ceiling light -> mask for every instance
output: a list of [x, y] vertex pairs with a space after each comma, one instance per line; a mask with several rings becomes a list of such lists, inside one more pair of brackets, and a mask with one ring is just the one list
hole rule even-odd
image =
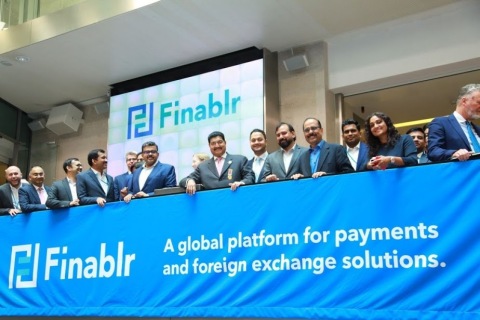
[[429, 118], [427, 119], [417, 120], [406, 122], [395, 124], [396, 129], [397, 128], [402, 127], [406, 127], [411, 126], [424, 124], [429, 123], [433, 120], [433, 118]]
[[16, 60], [19, 62], [23, 62], [21, 63], [28, 62], [30, 59], [28, 57], [24, 56], [16, 56], [15, 59]]

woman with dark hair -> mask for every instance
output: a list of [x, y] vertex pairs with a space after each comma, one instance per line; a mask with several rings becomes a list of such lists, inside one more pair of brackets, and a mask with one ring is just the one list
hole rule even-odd
[[366, 164], [366, 169], [371, 170], [375, 170], [398, 167], [417, 165], [417, 151], [412, 138], [408, 135], [400, 135], [390, 119], [386, 114], [379, 112], [375, 112], [366, 119], [365, 132], [365, 137], [366, 143], [369, 147], [369, 153], [370, 161]]

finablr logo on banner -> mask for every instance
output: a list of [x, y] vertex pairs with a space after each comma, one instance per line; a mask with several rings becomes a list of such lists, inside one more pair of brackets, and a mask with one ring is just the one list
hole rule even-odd
[[107, 247], [106, 243], [101, 243], [98, 254], [90, 256], [84, 257], [69, 253], [69, 246], [53, 247], [49, 247], [44, 251], [41, 250], [40, 243], [12, 246], [9, 273], [9, 289], [17, 288], [15, 289], [33, 288], [37, 287], [39, 270], [44, 270], [43, 280], [48, 281], [54, 278], [61, 280], [80, 279], [108, 278], [115, 277], [126, 277], [130, 276], [131, 266], [136, 257], [136, 253], [130, 254], [124, 254], [124, 242], [118, 242], [117, 247], [116, 254], [107, 254]]

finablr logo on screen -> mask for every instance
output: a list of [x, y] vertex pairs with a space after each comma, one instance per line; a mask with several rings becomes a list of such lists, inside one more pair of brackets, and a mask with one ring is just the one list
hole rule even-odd
[[[165, 128], [167, 121], [172, 121], [174, 126], [196, 122], [229, 115], [236, 114], [241, 97], [237, 96], [231, 97], [230, 89], [225, 89], [222, 99], [217, 99], [212, 92], [208, 94], [208, 101], [204, 104], [200, 104], [195, 107], [185, 106], [181, 106], [179, 100], [163, 102], [159, 104], [159, 120], [158, 129]], [[154, 103], [152, 103], [135, 106], [128, 108], [128, 118], [127, 139], [137, 138], [152, 135], [154, 128], [153, 120], [154, 110]]]
[[98, 254], [94, 256], [82, 257], [69, 253], [68, 246], [56, 247], [48, 247], [45, 251], [41, 251], [40, 243], [12, 246], [9, 274], [9, 289], [16, 288], [33, 288], [37, 287], [38, 272], [40, 262], [44, 269], [43, 280], [48, 281], [53, 278], [62, 280], [79, 279], [107, 278], [114, 277], [126, 277], [130, 276], [130, 269], [132, 262], [136, 259], [136, 254], [124, 254], [124, 243], [118, 241], [116, 255], [109, 255], [106, 251], [107, 243], [101, 243]]

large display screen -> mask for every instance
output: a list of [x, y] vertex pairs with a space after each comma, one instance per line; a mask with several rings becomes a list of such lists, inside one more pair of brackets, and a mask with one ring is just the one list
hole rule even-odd
[[224, 133], [227, 144], [227, 152], [234, 154], [242, 154], [250, 158], [253, 154], [249, 145], [249, 132], [255, 128], [264, 128], [264, 89], [263, 58], [253, 61], [222, 69], [150, 87], [111, 97], [108, 137], [108, 173], [114, 177], [126, 171], [125, 154], [129, 151], [140, 152], [143, 142], [154, 141], [159, 145], [159, 161], [175, 166], [178, 181], [193, 171], [191, 166], [193, 153], [201, 152], [210, 154], [207, 137], [212, 131], [220, 131]]

